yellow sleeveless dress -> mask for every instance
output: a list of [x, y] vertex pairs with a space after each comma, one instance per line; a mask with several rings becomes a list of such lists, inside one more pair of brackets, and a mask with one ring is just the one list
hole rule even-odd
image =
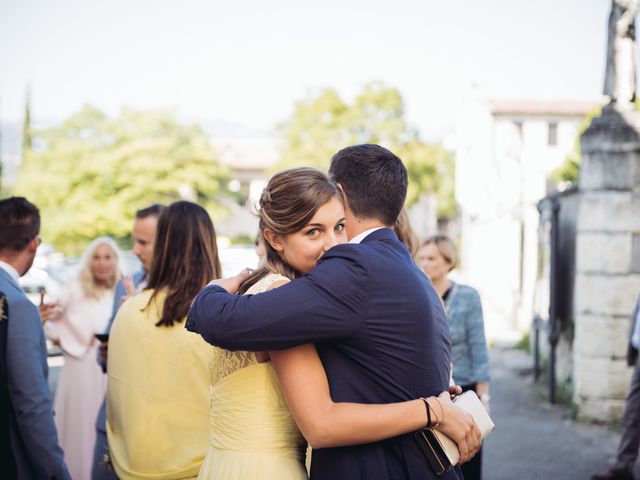
[[[282, 393], [275, 373], [270, 362], [258, 364], [255, 354], [250, 352], [231, 352], [215, 347], [211, 368], [210, 445], [198, 477], [201, 480], [308, 480], [305, 462], [306, 442], [297, 427]], [[266, 291], [272, 283], [285, 278], [271, 273], [254, 285], [248, 292], [253, 294]]]

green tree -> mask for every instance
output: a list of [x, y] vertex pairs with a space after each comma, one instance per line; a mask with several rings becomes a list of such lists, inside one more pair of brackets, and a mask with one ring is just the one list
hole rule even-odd
[[27, 91], [25, 101], [25, 111], [23, 124], [22, 137], [22, 154], [23, 160], [32, 147], [32, 138], [31, 115], [30, 101], [31, 96], [30, 91], [30, 87], [27, 87]]
[[42, 232], [45, 240], [66, 253], [78, 253], [89, 240], [101, 235], [111, 235], [120, 240], [128, 238], [132, 219], [136, 210], [153, 202], [168, 203], [182, 198], [198, 202], [203, 205], [215, 216], [223, 211], [215, 199], [227, 193], [226, 186], [230, 178], [229, 173], [218, 162], [216, 153], [202, 129], [195, 125], [182, 125], [177, 122], [173, 113], [164, 111], [146, 112], [124, 109], [117, 118], [111, 119], [92, 106], [87, 106], [59, 125], [33, 134], [34, 147], [27, 152], [16, 187], [16, 192], [25, 195], [41, 209], [43, 220]]
[[378, 81], [366, 85], [351, 103], [345, 102], [334, 89], [328, 88], [295, 103], [292, 116], [278, 127], [284, 139], [284, 147], [279, 168], [308, 165], [327, 170], [332, 155], [343, 146], [361, 143], [374, 143], [386, 146], [403, 159], [408, 170], [410, 183], [407, 202], [409, 206], [416, 202], [422, 193], [433, 193], [437, 196], [438, 216], [448, 219], [456, 213], [453, 186], [454, 157], [440, 145], [423, 142], [417, 130], [411, 127], [405, 119], [405, 110], [402, 97], [398, 89], [386, 86]]
[[[601, 108], [595, 108], [585, 116], [578, 128], [578, 134], [577, 134], [572, 152], [567, 155], [563, 164], [551, 173], [550, 178], [557, 182], [567, 182], [574, 183], [578, 181], [582, 159], [582, 154], [580, 144], [580, 137], [590, 125], [594, 118], [599, 116], [603, 113]], [[640, 98], [635, 103], [635, 110], [640, 112]]]
[[575, 140], [573, 149], [565, 158], [563, 164], [551, 173], [550, 176], [551, 180], [559, 183], [564, 182], [574, 183], [578, 181], [582, 156], [580, 144], [580, 137], [589, 126], [594, 118], [601, 114], [601, 108], [596, 108], [585, 116], [578, 128], [578, 133]]

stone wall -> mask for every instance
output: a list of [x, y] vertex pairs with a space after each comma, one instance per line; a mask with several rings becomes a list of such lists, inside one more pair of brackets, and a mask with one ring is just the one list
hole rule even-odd
[[583, 157], [580, 181], [580, 204], [577, 223], [576, 268], [574, 307], [575, 334], [574, 343], [574, 398], [580, 418], [592, 421], [611, 422], [621, 418], [632, 369], [626, 367], [626, 354], [633, 308], [640, 289], [640, 133], [638, 112], [617, 110], [609, 105], [600, 117], [595, 118], [581, 138]]

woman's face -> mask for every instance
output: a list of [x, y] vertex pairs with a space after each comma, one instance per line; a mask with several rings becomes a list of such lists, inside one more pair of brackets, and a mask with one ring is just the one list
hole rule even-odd
[[418, 263], [420, 267], [430, 279], [433, 283], [434, 282], [443, 278], [447, 275], [450, 269], [451, 265], [442, 255], [436, 245], [432, 244], [427, 244], [420, 249], [418, 253]]
[[114, 276], [117, 266], [117, 261], [115, 253], [109, 245], [101, 244], [95, 249], [91, 259], [90, 270], [95, 282], [100, 283], [108, 282]]
[[262, 262], [266, 254], [266, 249], [264, 244], [264, 240], [262, 236], [260, 236], [256, 239], [255, 252], [259, 260], [259, 263], [263, 263]]
[[298, 272], [305, 273], [315, 267], [320, 257], [330, 248], [338, 244], [347, 242], [346, 230], [344, 226], [345, 216], [342, 202], [336, 196], [321, 206], [306, 226], [300, 231], [287, 235], [278, 238], [274, 247], [279, 250], [285, 261]]

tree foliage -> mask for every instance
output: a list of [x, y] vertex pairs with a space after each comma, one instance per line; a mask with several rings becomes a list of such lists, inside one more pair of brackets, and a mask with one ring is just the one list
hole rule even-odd
[[167, 111], [147, 112], [123, 109], [117, 118], [111, 119], [92, 106], [85, 106], [81, 111], [73, 115], [60, 125], [33, 133], [33, 148], [26, 154], [15, 192], [25, 196], [40, 207], [42, 218], [42, 232], [45, 240], [66, 253], [76, 253], [90, 240], [100, 235], [111, 235], [118, 239], [128, 238], [135, 210], [155, 202], [167, 204], [180, 198], [198, 202], [215, 214], [220, 211], [214, 198], [225, 193], [230, 175], [217, 161], [217, 155], [204, 132], [199, 126], [178, 124], [173, 113]]
[[564, 163], [550, 174], [550, 178], [556, 182], [563, 182], [574, 183], [578, 181], [581, 163], [582, 161], [582, 154], [580, 144], [580, 137], [589, 126], [594, 118], [601, 114], [601, 108], [596, 108], [585, 116], [578, 128], [578, 133], [575, 140], [573, 149], [565, 158]]
[[455, 213], [454, 187], [454, 162], [452, 154], [439, 145], [423, 142], [420, 138], [418, 131], [410, 126], [405, 119], [405, 109], [400, 91], [378, 82], [367, 84], [351, 103], [345, 102], [334, 89], [328, 88], [297, 102], [291, 118], [279, 126], [284, 139], [282, 161], [277, 167], [312, 166], [324, 170], [328, 169], [331, 156], [340, 149], [348, 145], [363, 143], [375, 143], [385, 146], [402, 158], [408, 170], [410, 183], [407, 202], [409, 206], [416, 202], [422, 193], [432, 193], [437, 196], [438, 216], [449, 218]]
[[[578, 181], [582, 159], [582, 154], [580, 144], [580, 138], [589, 126], [594, 118], [602, 115], [602, 108], [596, 108], [585, 116], [578, 128], [578, 133], [576, 137], [573, 150], [566, 157], [562, 165], [551, 173], [550, 178], [557, 182], [565, 182], [574, 183]], [[640, 112], [640, 99], [635, 101], [635, 110]]]

